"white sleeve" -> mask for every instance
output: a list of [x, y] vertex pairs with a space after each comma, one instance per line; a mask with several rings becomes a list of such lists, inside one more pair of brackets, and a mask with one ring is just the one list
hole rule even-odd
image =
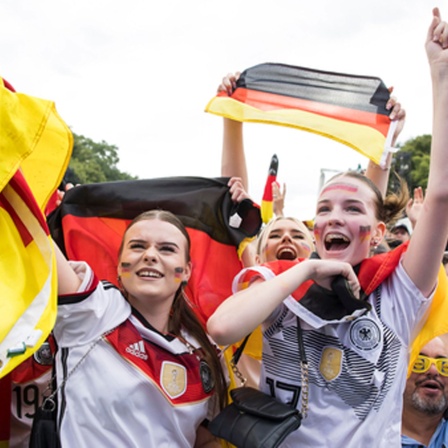
[[420, 330], [427, 316], [435, 290], [431, 294], [427, 299], [414, 284], [408, 275], [400, 262], [393, 274], [382, 284], [381, 291], [381, 320], [395, 332], [405, 345], [409, 345]]
[[77, 293], [60, 296], [59, 301], [57, 318], [54, 330], [54, 334], [59, 347], [71, 347], [77, 345], [87, 344], [97, 339], [105, 332], [115, 327], [127, 319], [131, 313], [131, 307], [119, 290], [109, 283], [98, 282], [90, 267], [85, 262], [71, 262], [72, 267], [82, 281]]

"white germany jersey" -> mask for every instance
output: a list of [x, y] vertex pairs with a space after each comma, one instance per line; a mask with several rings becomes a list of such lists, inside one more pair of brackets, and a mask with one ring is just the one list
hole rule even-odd
[[[287, 298], [263, 325], [263, 357], [260, 389], [301, 410], [301, 375], [296, 323], [299, 315], [309, 367], [309, 410], [299, 429], [291, 434], [281, 446], [285, 447], [336, 448], [385, 447], [399, 447], [402, 409], [402, 395], [405, 385], [408, 361], [408, 347], [419, 322], [429, 306], [430, 300], [425, 299], [409, 278], [400, 264], [395, 271], [380, 287], [380, 292], [372, 293], [367, 299], [372, 305], [372, 310], [360, 316], [348, 316], [338, 321], [324, 321], [311, 313], [291, 297]], [[272, 278], [274, 274], [266, 267], [252, 267], [266, 279]], [[238, 282], [243, 270], [235, 280], [234, 287]]]
[[[201, 376], [199, 359], [178, 338], [167, 338], [144, 324], [134, 316], [128, 303], [114, 286], [105, 282], [98, 283], [85, 263], [72, 263], [79, 275], [84, 278], [79, 293], [59, 297], [58, 319], [53, 333], [58, 345], [57, 362], [58, 385], [77, 364], [82, 357], [94, 346], [76, 369], [69, 376], [59, 393], [58, 412], [62, 447], [193, 447], [196, 437], [196, 430], [203, 420], [213, 416], [209, 413], [214, 407], [213, 392]], [[194, 347], [198, 344], [187, 335], [183, 335]]]

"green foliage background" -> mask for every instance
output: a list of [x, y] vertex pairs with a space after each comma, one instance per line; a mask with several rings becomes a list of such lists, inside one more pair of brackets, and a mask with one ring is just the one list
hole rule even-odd
[[115, 145], [111, 145], [104, 141], [96, 142], [89, 138], [73, 133], [74, 143], [72, 155], [67, 173], [64, 179], [68, 182], [85, 184], [119, 180], [130, 180], [138, 178], [127, 173], [120, 171], [117, 166], [119, 160], [118, 149]]
[[[431, 135], [425, 134], [409, 140], [399, 147], [400, 149], [394, 156], [391, 168], [391, 172], [395, 172], [406, 181], [409, 187], [412, 196], [415, 187], [421, 186], [425, 190], [427, 185], [429, 170], [431, 139]], [[398, 185], [396, 176], [391, 175], [389, 182], [389, 189], [395, 191]]]

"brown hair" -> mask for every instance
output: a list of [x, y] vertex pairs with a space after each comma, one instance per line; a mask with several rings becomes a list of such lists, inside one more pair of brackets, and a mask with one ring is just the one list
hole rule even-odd
[[[204, 355], [204, 359], [211, 369], [220, 408], [224, 407], [227, 402], [227, 386], [226, 381], [217, 352], [217, 348], [212, 344], [203, 327], [193, 310], [187, 297], [184, 292], [184, 285], [181, 284], [175, 294], [169, 319], [169, 332], [182, 340], [181, 329], [183, 328], [198, 341], [202, 349]], [[185, 238], [187, 243], [185, 257], [188, 263], [190, 260], [190, 253], [191, 241], [188, 232], [178, 217], [169, 211], [161, 210], [151, 210], [140, 214], [129, 224], [123, 237], [119, 252], [119, 258], [122, 252], [126, 233], [132, 226], [138, 222], [146, 220], [158, 220], [166, 222], [173, 225], [182, 233]]]
[[374, 201], [375, 209], [375, 215], [378, 220], [387, 224], [394, 221], [401, 216], [404, 209], [410, 197], [408, 187], [405, 181], [396, 174], [399, 181], [400, 187], [397, 193], [392, 193], [383, 198], [381, 193], [376, 185], [368, 178], [365, 175], [355, 171], [349, 171], [333, 176], [329, 181], [329, 182], [337, 178], [344, 177], [350, 177], [364, 182], [373, 192], [375, 197]]

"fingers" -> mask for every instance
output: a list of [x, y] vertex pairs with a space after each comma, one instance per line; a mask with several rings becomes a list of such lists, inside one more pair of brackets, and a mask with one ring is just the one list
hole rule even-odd
[[349, 263], [332, 260], [308, 260], [303, 263], [307, 263], [310, 266], [312, 271], [309, 278], [310, 278], [317, 282], [322, 286], [331, 284], [331, 282], [336, 276], [341, 275], [346, 279], [356, 299], [360, 297], [360, 285], [357, 277], [352, 267]]
[[250, 199], [249, 195], [246, 191], [243, 186], [242, 179], [238, 177], [233, 177], [229, 180], [228, 184], [229, 188], [229, 193], [230, 191], [232, 201], [236, 202], [240, 202], [245, 199]]
[[287, 184], [283, 183], [283, 190], [281, 190], [280, 185], [277, 181], [273, 181], [275, 182], [272, 182], [272, 190], [273, 200], [279, 199], [283, 199], [285, 197], [286, 193], [286, 185]]
[[430, 25], [428, 32], [427, 41], [435, 42], [440, 44], [443, 49], [448, 48], [448, 25], [446, 21], [442, 21], [440, 12], [438, 8], [433, 8], [433, 18]]
[[273, 200], [275, 200], [281, 197], [281, 193], [280, 188], [278, 182], [274, 181], [273, 183], [272, 181], [272, 192]]
[[448, 27], [446, 22], [440, 21], [442, 22], [438, 23], [433, 32], [433, 40], [434, 42], [438, 42], [441, 44], [442, 48], [446, 48], [448, 45]]
[[423, 191], [422, 187], [416, 187], [414, 190], [414, 202], [419, 203], [423, 203], [424, 197]]
[[230, 96], [236, 88], [236, 82], [239, 78], [241, 72], [237, 72], [233, 74], [231, 73], [227, 74], [222, 80], [221, 84], [218, 87], [217, 91], [218, 93], [224, 91]]
[[234, 176], [230, 178], [227, 185], [231, 188], [236, 184], [241, 184], [242, 186], [242, 179], [240, 177]]
[[434, 34], [435, 28], [439, 25], [441, 21], [441, 17], [440, 12], [438, 8], [434, 8], [432, 12], [433, 12], [433, 17], [430, 25], [428, 30], [427, 41], [435, 40], [434, 38]]
[[346, 265], [343, 270], [342, 274], [346, 279], [349, 285], [354, 296], [359, 299], [360, 297], [360, 286], [359, 281], [351, 265], [344, 263]]
[[[406, 111], [402, 108], [401, 103], [398, 102], [396, 97], [395, 96], [391, 96], [386, 104], [386, 108], [387, 110], [391, 110], [389, 117], [391, 120], [404, 120], [406, 115]], [[393, 87], [389, 87], [388, 89], [390, 93], [392, 93], [394, 89]]]

